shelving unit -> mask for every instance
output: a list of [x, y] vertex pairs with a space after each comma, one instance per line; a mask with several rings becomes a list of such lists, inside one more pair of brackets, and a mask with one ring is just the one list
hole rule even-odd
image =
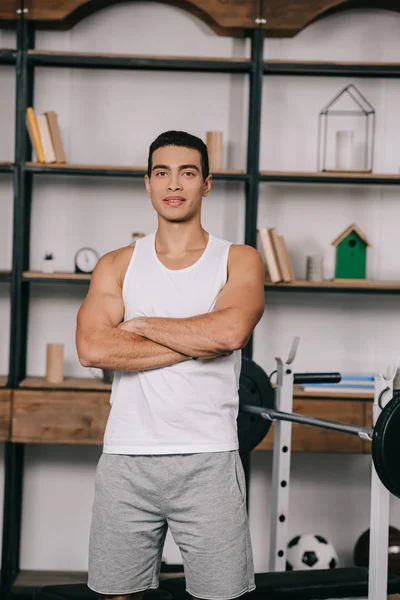
[[[0, 377], [0, 439], [7, 440], [5, 454], [5, 489], [2, 570], [1, 574], [0, 597], [7, 600], [11, 590], [72, 581], [86, 581], [86, 573], [71, 574], [19, 571], [19, 550], [25, 443], [101, 444], [103, 432], [109, 409], [110, 386], [96, 380], [68, 379], [61, 385], [50, 385], [42, 378], [26, 376], [26, 356], [30, 288], [36, 284], [88, 285], [90, 276], [67, 273], [48, 274], [31, 271], [29, 263], [30, 226], [33, 180], [35, 176], [84, 176], [142, 178], [147, 170], [142, 166], [62, 164], [44, 165], [32, 162], [25, 128], [25, 111], [27, 106], [34, 105], [34, 75], [36, 67], [51, 67], [244, 74], [249, 77], [249, 107], [246, 170], [221, 170], [213, 175], [216, 180], [244, 182], [246, 204], [244, 242], [256, 246], [257, 213], [260, 183], [314, 183], [322, 185], [399, 185], [400, 174], [285, 172], [260, 171], [259, 160], [262, 86], [264, 76], [386, 77], [395, 78], [400, 77], [400, 63], [341, 63], [321, 61], [263, 61], [264, 31], [260, 28], [247, 30], [251, 43], [251, 59], [235, 59], [144, 56], [114, 54], [41, 51], [35, 49], [35, 21], [16, 21], [18, 50], [0, 50], [0, 64], [16, 65], [17, 71], [15, 163], [0, 163], [0, 173], [12, 173], [14, 184], [13, 272], [0, 272], [0, 282], [11, 282], [11, 332], [9, 377]], [[353, 423], [371, 423], [371, 398], [327, 396], [296, 391], [294, 409], [301, 413]], [[293, 450], [301, 452], [371, 452], [368, 444], [353, 437], [293, 425]], [[359, 293], [391, 294], [400, 292], [400, 282], [366, 282], [362, 284], [324, 282], [316, 284], [299, 281], [291, 284], [265, 284], [266, 292]], [[271, 450], [274, 437], [270, 434], [256, 450]], [[245, 350], [244, 355], [252, 358], [252, 341]]]

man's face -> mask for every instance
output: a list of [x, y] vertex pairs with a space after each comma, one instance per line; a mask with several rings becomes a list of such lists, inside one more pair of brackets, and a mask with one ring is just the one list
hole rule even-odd
[[154, 208], [161, 217], [170, 222], [180, 222], [189, 220], [195, 215], [200, 213], [202, 198], [208, 195], [211, 185], [211, 174], [204, 181], [201, 166], [201, 155], [197, 150], [185, 147], [167, 146], [154, 151], [152, 157], [152, 169], [150, 178], [146, 175], [145, 180], [146, 190], [151, 199]]

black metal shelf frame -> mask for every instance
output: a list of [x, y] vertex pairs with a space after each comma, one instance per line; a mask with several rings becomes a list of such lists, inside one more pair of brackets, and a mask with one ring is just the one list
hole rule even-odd
[[145, 70], [189, 72], [220, 73], [234, 73], [245, 74], [251, 72], [251, 61], [241, 60], [236, 61], [228, 59], [204, 59], [148, 57], [144, 56], [94, 55], [58, 53], [28, 53], [28, 63], [34, 66], [49, 67], [85, 68], [92, 69]]
[[347, 77], [370, 78], [400, 78], [400, 63], [349, 63], [294, 61], [264, 61], [264, 75], [287, 76], [304, 76], [309, 77], [313, 76], [322, 77]]
[[0, 50], [0, 65], [14, 65], [16, 64], [17, 56], [17, 50]]
[[14, 171], [14, 165], [12, 164], [0, 164], [0, 173], [13, 173]]
[[[64, 168], [25, 165], [30, 159], [31, 149], [26, 132], [25, 121], [26, 108], [34, 104], [34, 68], [38, 66], [58, 66], [83, 68], [136, 69], [225, 73], [242, 73], [250, 76], [247, 152], [247, 173], [220, 173], [213, 176], [216, 180], [245, 182], [245, 243], [255, 246], [256, 232], [258, 193], [259, 145], [263, 67], [263, 30], [254, 30], [251, 35], [252, 52], [250, 61], [241, 61], [140, 58], [130, 57], [85, 57], [30, 54], [29, 50], [34, 50], [34, 28], [32, 23], [21, 18], [17, 25], [16, 78], [16, 133], [14, 166], [6, 168], [13, 174], [14, 200], [13, 258], [11, 284], [11, 325], [8, 387], [15, 389], [26, 374], [27, 332], [30, 288], [32, 284], [88, 284], [86, 280], [52, 279], [31, 277], [23, 275], [29, 268], [30, 229], [33, 175], [111, 176], [116, 177], [143, 177], [145, 171], [120, 170], [109, 168], [92, 169], [86, 168]], [[22, 499], [24, 464], [24, 444], [7, 442], [5, 450], [5, 483], [3, 517], [3, 543], [0, 585], [0, 597], [8, 600], [19, 572]], [[252, 339], [243, 353], [251, 358], [252, 352]], [[248, 457], [243, 455], [246, 473], [248, 478]]]

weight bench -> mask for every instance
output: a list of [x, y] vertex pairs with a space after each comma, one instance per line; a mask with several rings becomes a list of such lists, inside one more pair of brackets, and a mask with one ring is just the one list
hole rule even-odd
[[[360, 567], [322, 570], [277, 572], [255, 574], [256, 590], [242, 597], [246, 600], [324, 600], [340, 598], [359, 598], [368, 596], [368, 569]], [[69, 584], [48, 586], [38, 590], [34, 593], [33, 600], [98, 600], [98, 595], [92, 591], [84, 584]], [[146, 592], [144, 600], [191, 600], [191, 596], [186, 591], [186, 583], [184, 578], [161, 579], [159, 589]], [[400, 576], [389, 573], [387, 589], [388, 594], [400, 593]]]

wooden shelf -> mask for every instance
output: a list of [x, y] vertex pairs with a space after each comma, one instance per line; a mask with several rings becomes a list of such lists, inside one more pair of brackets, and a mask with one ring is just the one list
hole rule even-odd
[[86, 274], [66, 272], [45, 273], [38, 271], [24, 271], [23, 274], [23, 280], [26, 281], [41, 283], [71, 283], [75, 282], [86, 283], [90, 282], [91, 276], [90, 274]]
[[[85, 387], [81, 379], [66, 381], [66, 386], [74, 386], [74, 389], [51, 386], [46, 389], [46, 385], [42, 378], [28, 378], [21, 383], [20, 388], [13, 391], [13, 406], [11, 428], [11, 440], [15, 442], [28, 443], [46, 443], [92, 445], [101, 445], [110, 408], [109, 401], [109, 386], [100, 382], [101, 391]], [[370, 426], [372, 405], [372, 398], [367, 399], [355, 394], [332, 397], [317, 391], [310, 394], [295, 393], [294, 411], [299, 413], [351, 424], [357, 424]], [[294, 452], [324, 452], [357, 453], [370, 452], [370, 446], [355, 436], [297, 425], [293, 425], [293, 448]], [[271, 432], [255, 450], [272, 450], [273, 435]]]
[[260, 181], [282, 183], [309, 183], [352, 184], [375, 185], [400, 185], [400, 174], [381, 174], [366, 172], [338, 172], [334, 171], [318, 172], [301, 172], [267, 171], [262, 170], [260, 173]]
[[111, 54], [87, 52], [73, 52], [28, 50], [28, 62], [37, 66], [48, 66], [86, 68], [150, 70], [186, 71], [191, 72], [195, 71], [223, 73], [249, 73], [251, 64], [250, 59], [244, 58], [195, 57], [177, 56], [135, 55], [111, 53]]
[[11, 279], [11, 271], [5, 270], [0, 270], [0, 282], [3, 281], [9, 282]]
[[[61, 163], [46, 164], [31, 162], [26, 162], [25, 167], [28, 172], [52, 175], [98, 176], [133, 177], [142, 178], [147, 172], [147, 168], [143, 166], [122, 166], [104, 165]], [[217, 171], [213, 171], [213, 178], [217, 180], [228, 180], [245, 181], [248, 177], [245, 171], [232, 169], [221, 169]]]
[[59, 388], [45, 389], [19, 389], [13, 391], [13, 411], [11, 427], [11, 439], [15, 442], [38, 443], [47, 443], [89, 445], [101, 445], [110, 408], [109, 400], [110, 396], [110, 391], [92, 391], [80, 389], [74, 391]]
[[288, 283], [273, 283], [266, 281], [264, 285], [268, 291], [272, 290], [290, 292], [290, 291], [331, 292], [356, 293], [362, 293], [395, 294], [400, 293], [400, 281], [381, 281], [359, 280], [330, 280], [320, 282], [300, 281], [296, 281]]
[[13, 163], [5, 161], [1, 161], [3, 162], [0, 162], [0, 173], [9, 173], [13, 172], [14, 168], [14, 167]]
[[264, 75], [301, 76], [341, 76], [361, 77], [398, 78], [400, 75], [400, 63], [388, 62], [390, 63], [369, 62], [323, 61], [291, 60], [266, 60], [264, 63]]
[[26, 378], [19, 383], [19, 388], [28, 388], [38, 390], [38, 389], [43, 390], [92, 390], [108, 392], [111, 390], [111, 384], [105, 383], [100, 379], [94, 378], [76, 378], [66, 377], [62, 383], [48, 383], [44, 377], [33, 376]]

